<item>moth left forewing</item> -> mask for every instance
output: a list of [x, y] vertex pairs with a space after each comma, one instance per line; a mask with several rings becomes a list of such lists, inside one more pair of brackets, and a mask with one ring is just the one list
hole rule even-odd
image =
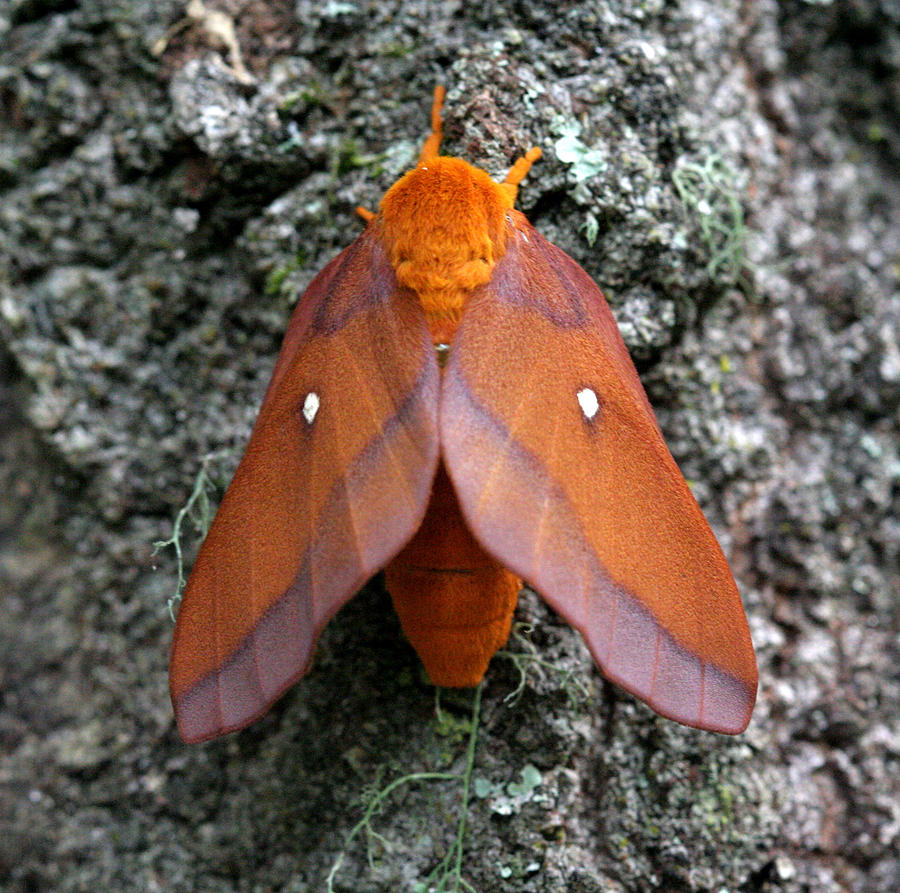
[[442, 385], [440, 445], [467, 521], [486, 551], [529, 582], [567, 621], [580, 630], [603, 673], [664, 715], [690, 725], [734, 733], [746, 727], [756, 694], [756, 665], [743, 608], [726, 560], [663, 440], [651, 408], [602, 293], [579, 266], [512, 211], [516, 231], [488, 286], [473, 293], [453, 342]]
[[316, 640], [331, 616], [414, 535], [425, 513], [438, 460], [437, 411], [439, 372], [422, 312], [414, 297], [400, 290], [371, 231], [365, 232], [315, 279], [294, 313], [251, 439], [194, 565], [179, 612], [170, 661], [170, 688], [179, 728], [185, 741], [201, 741], [245, 726], [263, 714], [283, 692], [308, 670]]

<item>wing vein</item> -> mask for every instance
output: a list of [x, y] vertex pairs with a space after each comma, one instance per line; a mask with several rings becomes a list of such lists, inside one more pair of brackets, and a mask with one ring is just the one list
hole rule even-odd
[[656, 631], [650, 688], [649, 691], [651, 697], [656, 697], [658, 673], [660, 662], [662, 638], [662, 629], [657, 622], [655, 623]]
[[[347, 517], [352, 533], [352, 544], [355, 549], [359, 566], [363, 568], [363, 559], [359, 533], [359, 523], [354, 507], [353, 498], [350, 487], [349, 474], [343, 473], [338, 477], [345, 494]], [[343, 433], [345, 429], [341, 423], [342, 412], [338, 411], [331, 414], [335, 431], [335, 443], [339, 445], [346, 442]], [[342, 455], [340, 459], [340, 466], [345, 469], [351, 466], [356, 456], [346, 457]], [[349, 364], [354, 370], [359, 371], [355, 361], [351, 355]], [[361, 379], [356, 375], [357, 385]], [[358, 393], [360, 389], [358, 387], [355, 392]]]
[[706, 681], [707, 661], [701, 657], [700, 682], [700, 697], [699, 716], [698, 720], [702, 728], [705, 721], [707, 692], [706, 687]]
[[[251, 605], [251, 616], [257, 617], [261, 614], [258, 610], [260, 596], [258, 578], [254, 556], [260, 553], [255, 548], [249, 557], [251, 568], [251, 576], [249, 589]], [[264, 695], [260, 669], [259, 638], [256, 633], [256, 626], [250, 633], [254, 673], [255, 673], [259, 692]]]
[[[216, 713], [218, 721], [218, 730], [224, 729], [224, 710], [222, 688], [222, 680], [225, 669], [225, 663], [223, 659], [223, 650], [221, 632], [221, 608], [219, 598], [212, 598], [213, 622], [213, 636], [215, 653], [216, 657], [214, 679]], [[216, 590], [219, 591], [219, 568], [215, 563], [212, 567], [213, 579]]]
[[[498, 450], [496, 459], [491, 463], [489, 471], [484, 478], [484, 482], [476, 504], [476, 514], [481, 515], [483, 506], [493, 495], [492, 491], [503, 465], [506, 464], [511, 447], [517, 444], [516, 431], [517, 425], [523, 414], [523, 408], [526, 404], [528, 397], [527, 389], [523, 389], [521, 394], [510, 417], [510, 422], [505, 428], [504, 443]], [[467, 381], [466, 386], [472, 393], [478, 393], [478, 389], [470, 387]]]
[[[553, 481], [551, 477], [549, 482], [545, 484], [543, 497], [539, 511], [534, 539], [532, 571], [536, 574], [543, 565], [542, 555], [547, 531]], [[549, 453], [550, 459], [548, 464], [550, 468], [554, 467], [557, 456], [560, 430], [560, 421], [558, 415], [553, 417], [553, 424], [550, 439]]]
[[[318, 617], [317, 598], [317, 573], [312, 556], [313, 552], [312, 547], [316, 540], [316, 530], [318, 518], [314, 516], [314, 489], [308, 482], [305, 487], [307, 511], [306, 510], [307, 526], [306, 542], [309, 557], [307, 561], [308, 575], [308, 593], [310, 612], [311, 616]], [[309, 455], [307, 468], [309, 481], [320, 480], [317, 460], [320, 451], [314, 447], [309, 450]], [[314, 440], [319, 437], [321, 429], [313, 429], [310, 437]], [[299, 573], [300, 566], [296, 569]]]
[[[416, 503], [415, 496], [410, 486], [408, 478], [403, 472], [403, 464], [398, 458], [395, 446], [390, 438], [385, 437], [384, 444], [394, 475], [395, 480], [399, 483], [404, 496], [410, 509], [414, 510]], [[393, 418], [399, 418], [400, 410], [394, 391], [389, 388], [385, 388], [386, 393], [393, 407]], [[385, 365], [377, 350], [374, 354], [375, 362], [381, 372], [381, 380], [386, 383], [389, 379]], [[380, 433], [384, 436], [384, 425], [380, 424]], [[391, 334], [396, 337], [396, 328], [392, 326]], [[401, 427], [406, 431], [407, 426], [404, 422]]]

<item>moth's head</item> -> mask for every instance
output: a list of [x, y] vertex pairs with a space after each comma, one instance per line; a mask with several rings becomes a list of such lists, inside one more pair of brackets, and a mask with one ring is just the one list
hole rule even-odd
[[446, 279], [467, 290], [489, 281], [494, 266], [505, 251], [507, 235], [506, 215], [512, 204], [510, 195], [485, 172], [457, 158], [438, 157], [422, 163], [395, 183], [380, 202], [380, 216], [383, 235], [389, 258], [400, 282], [418, 290], [420, 281], [426, 276], [433, 287]]

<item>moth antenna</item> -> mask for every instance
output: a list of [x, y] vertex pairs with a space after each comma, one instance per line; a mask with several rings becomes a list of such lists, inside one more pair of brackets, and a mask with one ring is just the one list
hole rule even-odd
[[532, 147], [525, 155], [516, 160], [503, 181], [500, 185], [510, 196], [511, 203], [514, 203], [517, 195], [519, 185], [528, 174], [534, 162], [541, 158], [542, 154], [542, 150], [538, 147]]
[[434, 90], [431, 114], [431, 131], [424, 144], [419, 157], [419, 164], [432, 160], [438, 156], [443, 132], [443, 127], [441, 113], [446, 93], [445, 88], [441, 85], [437, 85]]

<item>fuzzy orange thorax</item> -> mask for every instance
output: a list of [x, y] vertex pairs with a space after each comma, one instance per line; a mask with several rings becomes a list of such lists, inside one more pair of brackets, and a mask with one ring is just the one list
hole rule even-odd
[[515, 191], [506, 185], [494, 182], [487, 173], [457, 158], [436, 157], [421, 163], [401, 178], [385, 195], [380, 204], [379, 222], [390, 262], [401, 285], [414, 291], [420, 299], [436, 342], [451, 340], [467, 297], [476, 288], [489, 282], [495, 265], [505, 252], [508, 235], [505, 216], [513, 206]]

